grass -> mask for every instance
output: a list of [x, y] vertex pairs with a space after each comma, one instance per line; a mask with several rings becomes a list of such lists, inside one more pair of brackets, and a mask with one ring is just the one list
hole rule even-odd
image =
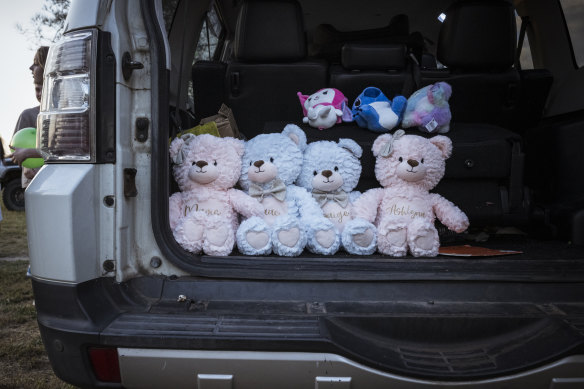
[[2, 213], [3, 219], [0, 223], [0, 389], [17, 388], [32, 388], [45, 389], [74, 387], [63, 382], [54, 375], [43, 346], [37, 324], [31, 282], [25, 275], [29, 262], [25, 260], [10, 261], [1, 259], [28, 257], [28, 250], [26, 236], [26, 229], [25, 212], [8, 211], [2, 204]]
[[37, 324], [31, 282], [25, 275], [28, 264], [28, 261], [0, 261], [0, 388], [48, 388], [75, 388], [63, 382], [55, 376], [50, 366], [40, 335]]
[[1, 210], [3, 219], [0, 223], [0, 258], [26, 258], [28, 254], [27, 234], [25, 212], [8, 211], [5, 207], [1, 200]]

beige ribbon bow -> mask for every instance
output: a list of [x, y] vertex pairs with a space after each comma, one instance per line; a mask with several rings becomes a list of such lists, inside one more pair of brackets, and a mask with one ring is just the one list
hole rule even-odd
[[275, 180], [270, 187], [264, 189], [258, 185], [250, 182], [249, 195], [252, 197], [258, 199], [261, 203], [265, 196], [272, 196], [281, 202], [285, 200], [286, 194], [286, 186], [283, 181], [279, 180]]
[[312, 195], [315, 199], [321, 208], [328, 201], [336, 201], [341, 207], [346, 208], [349, 202], [349, 197], [346, 191], [340, 190], [333, 192], [327, 192], [315, 189], [312, 191]]
[[398, 129], [394, 134], [391, 139], [387, 142], [383, 148], [380, 153], [380, 156], [385, 157], [389, 157], [393, 150], [393, 142], [405, 135], [405, 131], [401, 129]]

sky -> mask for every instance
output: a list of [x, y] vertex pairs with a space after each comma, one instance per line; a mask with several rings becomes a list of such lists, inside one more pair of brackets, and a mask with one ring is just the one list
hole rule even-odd
[[18, 0], [20, 1], [4, 2], [0, 16], [0, 38], [1, 48], [0, 73], [2, 77], [0, 92], [0, 135], [5, 145], [9, 144], [18, 117], [23, 110], [38, 105], [35, 95], [31, 71], [27, 68], [32, 64], [34, 55], [37, 48], [35, 42], [18, 31], [16, 27], [17, 23], [28, 25], [32, 16], [41, 11], [45, 0]]

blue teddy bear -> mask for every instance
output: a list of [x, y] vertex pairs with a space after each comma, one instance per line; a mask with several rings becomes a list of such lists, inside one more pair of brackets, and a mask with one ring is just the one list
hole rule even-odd
[[393, 102], [384, 95], [381, 90], [375, 87], [366, 87], [363, 91], [356, 99], [352, 107], [353, 120], [361, 127], [377, 132], [386, 132], [396, 127], [401, 122], [407, 103], [407, 99], [403, 96], [395, 96]]
[[281, 256], [291, 257], [300, 255], [306, 246], [314, 254], [326, 254], [336, 251], [340, 244], [340, 238], [337, 234], [333, 222], [326, 218], [317, 202], [306, 189], [294, 184], [301, 172], [303, 160], [303, 152], [307, 145], [306, 134], [296, 125], [288, 124], [281, 133], [259, 134], [245, 143], [245, 149], [242, 159], [242, 168], [239, 182], [243, 190], [262, 204], [263, 216], [252, 216], [241, 223], [236, 234], [236, 240], [239, 251], [246, 255], [267, 255], [271, 253]]

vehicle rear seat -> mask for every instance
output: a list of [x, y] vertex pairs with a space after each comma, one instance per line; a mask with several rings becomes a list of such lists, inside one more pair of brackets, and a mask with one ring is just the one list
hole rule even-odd
[[404, 14], [399, 14], [392, 17], [387, 26], [372, 29], [353, 31], [340, 31], [330, 24], [321, 24], [315, 27], [311, 35], [311, 40], [309, 50], [309, 55], [318, 58], [322, 58], [326, 60], [330, 63], [337, 63], [341, 62], [341, 53], [343, 45], [354, 43], [364, 43], [375, 44], [396, 43], [407, 44], [411, 43], [409, 17]]
[[322, 60], [307, 60], [307, 48], [302, 11], [299, 4], [293, 0], [248, 0], [242, 4], [237, 23], [234, 46], [235, 60], [228, 64], [226, 74], [226, 91], [227, 105], [232, 108], [240, 131], [249, 138], [261, 133], [265, 122], [274, 121], [296, 121], [301, 118], [302, 112], [297, 93], [311, 94], [327, 85], [328, 77], [328, 64]]
[[520, 132], [516, 126], [520, 112], [521, 82], [520, 72], [513, 67], [516, 53], [516, 24], [514, 10], [510, 2], [503, 0], [473, 0], [454, 2], [446, 12], [446, 18], [441, 28], [437, 49], [437, 58], [447, 68], [441, 69], [421, 69], [421, 86], [445, 80], [452, 86], [452, 95], [449, 101], [452, 114], [452, 129], [447, 135], [452, 139], [454, 146], [453, 157], [448, 161], [446, 175], [436, 190], [457, 203], [470, 215], [472, 223], [487, 224], [512, 222], [526, 215], [523, 181], [524, 157]]
[[474, 0], [454, 2], [446, 11], [446, 18], [442, 25], [437, 46], [437, 58], [446, 68], [433, 70], [421, 69], [421, 87], [441, 80], [447, 82], [454, 88], [450, 102], [454, 122], [476, 122], [496, 124], [508, 128], [510, 124], [520, 95], [520, 76], [518, 70], [513, 67], [516, 50], [516, 25], [514, 11], [511, 3], [505, 0]]
[[367, 87], [374, 86], [382, 90], [387, 97], [391, 99], [395, 96], [403, 93], [404, 87], [411, 79], [411, 74], [408, 70], [407, 61], [407, 47], [403, 44], [383, 44], [349, 43], [342, 46], [341, 65], [332, 64], [330, 70], [330, 86], [341, 90], [348, 99], [350, 106], [358, 95]]
[[447, 68], [433, 69], [423, 66], [420, 71], [420, 87], [440, 81], [446, 81], [453, 87], [453, 93], [450, 102], [454, 122], [476, 122], [496, 124], [522, 134], [528, 129], [536, 126], [540, 121], [552, 81], [552, 74], [546, 69], [520, 70], [517, 63], [516, 51], [517, 32], [515, 11], [510, 1], [504, 0], [459, 0], [451, 5], [446, 11], [447, 16], [441, 28], [437, 48], [437, 59]]

